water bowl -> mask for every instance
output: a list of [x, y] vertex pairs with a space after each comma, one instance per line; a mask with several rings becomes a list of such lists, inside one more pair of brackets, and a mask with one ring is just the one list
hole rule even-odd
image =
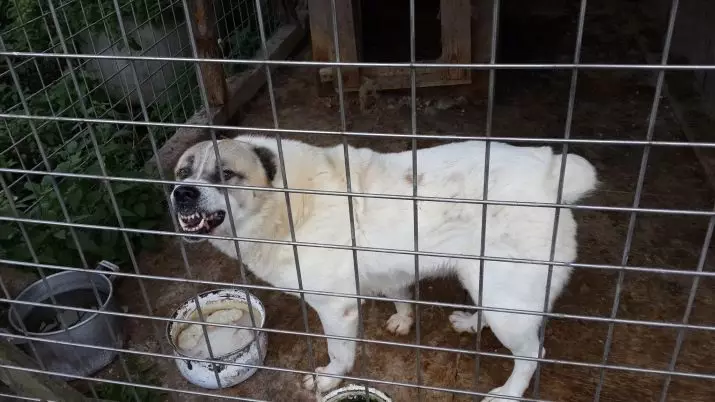
[[321, 402], [392, 402], [392, 399], [390, 398], [384, 393], [374, 388], [367, 387], [367, 393], [364, 385], [351, 384], [341, 388], [336, 389], [324, 396]]

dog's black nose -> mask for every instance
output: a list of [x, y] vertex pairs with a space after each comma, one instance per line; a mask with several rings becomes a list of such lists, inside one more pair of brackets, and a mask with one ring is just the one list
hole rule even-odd
[[200, 195], [199, 191], [196, 187], [190, 186], [177, 186], [174, 191], [174, 196], [177, 202], [182, 203], [195, 203], [198, 199]]

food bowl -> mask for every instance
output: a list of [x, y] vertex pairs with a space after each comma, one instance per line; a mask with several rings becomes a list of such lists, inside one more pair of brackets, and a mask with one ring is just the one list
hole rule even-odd
[[[179, 371], [184, 378], [193, 384], [204, 388], [215, 389], [231, 387], [248, 379], [256, 372], [257, 368], [244, 365], [258, 366], [263, 364], [266, 355], [267, 337], [265, 332], [248, 329], [231, 328], [223, 326], [194, 324], [172, 321], [167, 326], [166, 335], [176, 357], [175, 362]], [[259, 299], [251, 293], [236, 289], [219, 289], [202, 293], [184, 302], [170, 318], [179, 320], [202, 321], [196, 303], [197, 298], [204, 322], [226, 324], [247, 327], [252, 327], [249, 309], [252, 309], [256, 327], [261, 329], [265, 322], [265, 308]], [[206, 334], [208, 334], [210, 349], [206, 344]]]
[[367, 395], [366, 392], [366, 387], [362, 385], [353, 384], [334, 390], [323, 397], [322, 402], [393, 402], [387, 395], [380, 391], [370, 387], [367, 387]]

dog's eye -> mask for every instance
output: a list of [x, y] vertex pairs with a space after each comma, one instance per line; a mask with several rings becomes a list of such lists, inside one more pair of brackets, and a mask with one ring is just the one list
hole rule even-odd
[[191, 174], [191, 170], [188, 168], [185, 167], [178, 170], [175, 175], [178, 180], [182, 180], [187, 178]]
[[222, 172], [224, 181], [225, 180], [229, 180], [236, 176], [236, 175], [233, 171], [226, 169], [225, 168]]

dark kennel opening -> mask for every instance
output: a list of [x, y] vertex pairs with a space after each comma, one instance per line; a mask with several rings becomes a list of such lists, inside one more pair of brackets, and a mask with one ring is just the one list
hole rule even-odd
[[[410, 58], [410, 0], [393, 0], [389, 1], [371, 0], [361, 0], [359, 5], [362, 18], [362, 54], [364, 62], [408, 62]], [[416, 61], [422, 61], [435, 60], [440, 56], [442, 43], [441, 38], [441, 26], [439, 18], [440, 0], [416, 0], [415, 5], [415, 43]]]

